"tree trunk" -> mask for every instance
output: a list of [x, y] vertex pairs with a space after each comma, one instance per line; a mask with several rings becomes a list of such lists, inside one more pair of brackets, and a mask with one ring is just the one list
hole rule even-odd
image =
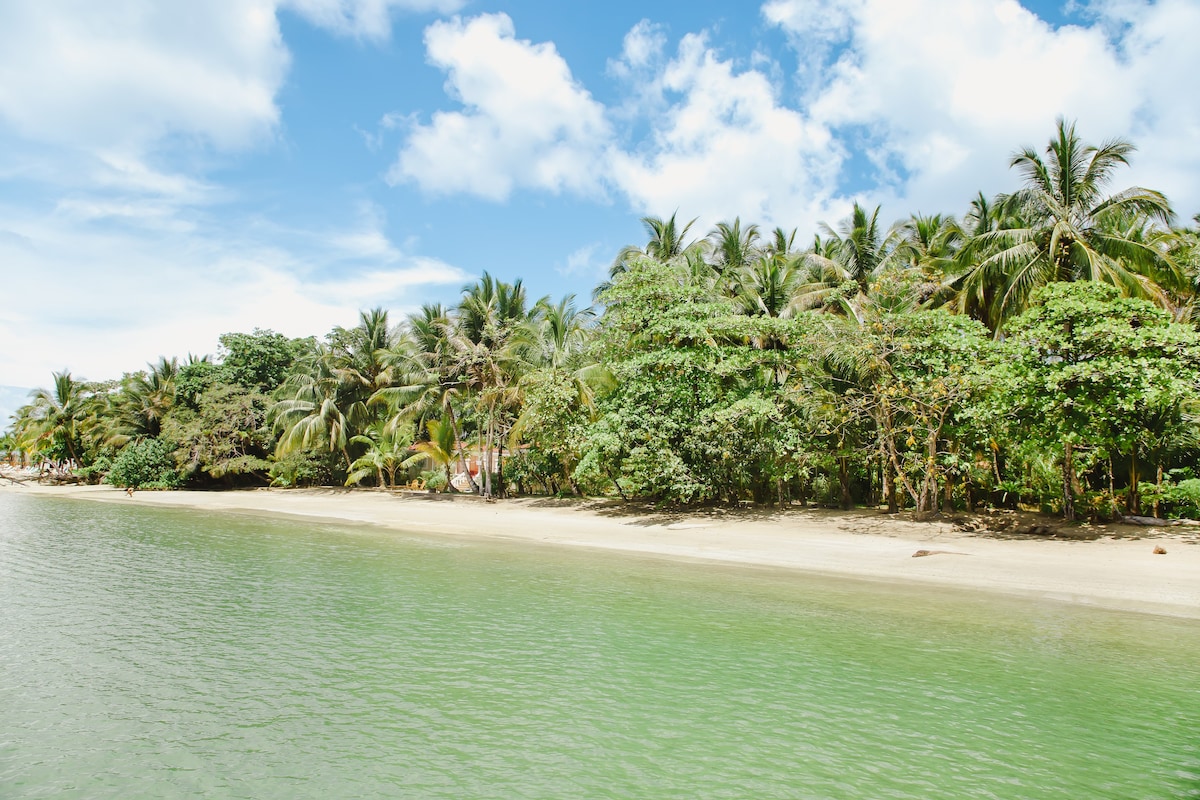
[[841, 499], [841, 509], [848, 510], [852, 508], [852, 499], [850, 489], [849, 477], [848, 458], [843, 456], [838, 458], [838, 476], [840, 485]]
[[483, 478], [483, 496], [489, 499], [493, 497], [492, 484], [491, 455], [493, 446], [494, 426], [493, 414], [489, 413], [485, 436], [482, 444], [480, 456], [480, 467]]
[[1063, 495], [1063, 515], [1066, 520], [1072, 522], [1076, 520], [1074, 486], [1075, 481], [1074, 470], [1074, 461], [1073, 444], [1067, 440], [1064, 444], [1064, 455], [1062, 465]]
[[934, 498], [936, 491], [936, 467], [937, 435], [936, 431], [931, 431], [927, 438], [926, 473], [922, 481], [921, 488], [914, 519], [925, 519], [934, 512]]
[[1159, 517], [1159, 498], [1161, 497], [1161, 493], [1164, 475], [1164, 471], [1163, 467], [1160, 463], [1157, 467], [1156, 476], [1156, 484], [1157, 490], [1155, 494], [1155, 498], [1153, 504], [1153, 516], [1157, 518]]
[[[469, 471], [463, 450], [459, 445], [461, 438], [461, 432], [451, 405], [447, 404], [446, 407], [449, 419], [454, 432], [455, 446], [458, 450], [458, 459], [460, 471], [465, 474], [472, 492], [478, 494], [479, 489]], [[451, 492], [456, 491], [453, 486], [449, 481], [449, 465], [447, 465], [448, 487]]]
[[625, 494], [622, 488], [620, 487], [619, 482], [615, 476], [614, 478], [610, 472], [609, 476], [613, 483], [619, 495], [623, 501], [628, 501], [628, 498]]
[[1130, 468], [1129, 485], [1127, 505], [1129, 513], [1135, 516], [1140, 515], [1141, 511], [1140, 506], [1139, 485], [1138, 462], [1136, 448], [1132, 448], [1130, 458]]
[[883, 491], [887, 504], [887, 514], [894, 514], [898, 512], [898, 505], [894, 467], [890, 459], [885, 455], [883, 469]]
[[502, 434], [497, 437], [497, 475], [499, 486], [499, 495], [502, 497], [507, 497], [506, 486], [503, 477], [503, 464], [505, 435]]

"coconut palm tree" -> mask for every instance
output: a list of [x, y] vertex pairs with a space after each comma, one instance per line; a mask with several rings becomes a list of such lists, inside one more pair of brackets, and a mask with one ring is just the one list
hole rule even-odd
[[161, 431], [163, 421], [174, 407], [176, 398], [176, 382], [179, 371], [178, 358], [167, 359], [161, 356], [157, 363], [147, 363], [147, 370], [127, 375], [121, 384], [120, 390], [112, 399], [112, 406], [107, 419], [100, 421], [107, 433], [104, 437], [106, 444], [121, 448], [131, 440], [157, 436]]
[[709, 234], [707, 238], [709, 254], [709, 262], [720, 276], [729, 274], [748, 266], [760, 257], [762, 251], [757, 244], [760, 237], [758, 226], [752, 224], [743, 229], [739, 218], [735, 217], [733, 222], [720, 222]]
[[591, 307], [580, 309], [576, 306], [574, 294], [568, 294], [557, 303], [544, 299], [535, 306], [530, 315], [522, 344], [524, 358], [533, 366], [563, 369], [574, 363], [585, 350], [596, 315]]
[[379, 489], [386, 485], [390, 488], [396, 488], [396, 474], [411, 456], [412, 435], [408, 429], [390, 429], [385, 423], [377, 423], [364, 434], [352, 437], [351, 443], [361, 445], [365, 451], [351, 465], [344, 485], [351, 486], [373, 475], [377, 478]]
[[1118, 221], [1141, 220], [1146, 224], [1168, 227], [1174, 213], [1161, 192], [1134, 186], [1112, 194], [1106, 192], [1118, 167], [1127, 165], [1135, 146], [1117, 138], [1096, 146], [1083, 144], [1073, 124], [1059, 117], [1055, 133], [1042, 155], [1030, 147], [1017, 152], [1009, 162], [1023, 177], [1024, 186], [1006, 200], [1009, 222], [974, 235], [967, 250], [976, 263], [955, 286], [977, 307], [994, 306], [993, 325], [998, 331], [1009, 317], [1024, 310], [1034, 289], [1051, 282], [1086, 280], [1113, 284], [1127, 296], [1143, 297], [1169, 308], [1170, 296], [1153, 276], [1176, 276], [1179, 271], [1167, 251], [1144, 237], [1131, 237]]
[[447, 488], [451, 492], [455, 491], [449, 467], [457, 460], [461, 461], [463, 456], [460, 444], [453, 426], [442, 420], [429, 420], [426, 424], [428, 439], [416, 442], [411, 448], [417, 452], [402, 463], [404, 467], [416, 465], [427, 459], [436, 468], [444, 469]]
[[274, 404], [268, 412], [268, 419], [280, 433], [276, 454], [280, 456], [303, 450], [326, 448], [331, 452], [340, 452], [349, 468], [353, 464], [348, 447], [357, 430], [367, 421], [368, 416], [365, 404], [360, 401], [347, 404], [338, 396], [341, 382], [331, 365], [334, 361], [327, 347], [322, 346], [309, 360], [309, 369], [295, 373], [286, 380], [280, 391], [286, 396]]
[[807, 282], [798, 289], [801, 306], [805, 308], [822, 308], [861, 319], [861, 310], [871, 291], [871, 283], [887, 266], [892, 255], [892, 239], [884, 236], [879, 224], [880, 206], [869, 212], [855, 201], [850, 215], [835, 230], [826, 224], [822, 224], [824, 238], [816, 236], [813, 247], [802, 257], [807, 274]]
[[83, 453], [81, 424], [87, 412], [87, 406], [90, 395], [83, 384], [73, 379], [69, 371], [53, 373], [54, 388], [50, 390], [39, 388], [30, 393], [31, 402], [18, 411], [16, 431], [19, 444], [26, 451], [40, 452], [55, 460], [80, 461]]
[[641, 221], [649, 237], [646, 246], [628, 245], [621, 250], [610, 267], [607, 280], [598, 284], [593, 291], [593, 299], [597, 300], [612, 286], [612, 281], [629, 269], [630, 265], [640, 259], [649, 259], [667, 263], [679, 263], [695, 260], [703, 261], [703, 242], [687, 239], [688, 232], [696, 221], [695, 217], [681, 227], [676, 220], [677, 212], [666, 220], [652, 216], [643, 217]]

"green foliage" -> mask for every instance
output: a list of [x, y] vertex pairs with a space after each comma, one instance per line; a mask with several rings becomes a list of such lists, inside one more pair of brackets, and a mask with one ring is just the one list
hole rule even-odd
[[540, 486], [541, 491], [546, 494], [557, 494], [564, 482], [564, 466], [555, 454], [546, 452], [536, 447], [528, 447], [512, 454], [506, 458], [503, 465], [505, 482], [510, 486], [515, 486], [521, 493], [528, 493]]
[[255, 328], [252, 333], [226, 333], [219, 338], [222, 350], [220, 379], [225, 382], [234, 383], [247, 389], [265, 393], [272, 392], [282, 383], [297, 360], [314, 349], [316, 343], [311, 337], [303, 339], [290, 339], [274, 331]]
[[109, 484], [119, 487], [151, 489], [164, 489], [177, 488], [181, 482], [176, 466], [174, 447], [168, 442], [153, 437], [139, 441], [132, 442], [122, 449], [113, 462], [106, 479]]
[[430, 470], [421, 473], [426, 489], [440, 492], [445, 490], [449, 484], [444, 471]]
[[109, 472], [112, 466], [111, 460], [106, 456], [101, 456], [87, 466], [79, 468], [73, 471], [73, 474], [86, 484], [96, 484], [102, 482]]
[[220, 381], [224, 373], [223, 369], [210, 361], [204, 360], [184, 365], [180, 368], [175, 380], [176, 402], [195, 410], [199, 408], [199, 397], [215, 383]]
[[203, 392], [197, 400], [198, 411], [178, 414], [168, 421], [163, 430], [163, 437], [176, 446], [182, 474], [200, 476], [232, 482], [240, 476], [255, 476], [262, 480], [272, 466], [267, 459], [270, 449], [270, 434], [265, 422], [269, 400], [265, 395], [238, 385], [218, 383]]
[[412, 467], [433, 468], [431, 486], [443, 486], [477, 454], [507, 451], [504, 477], [485, 468], [473, 490], [488, 496], [508, 483], [524, 491], [610, 493], [667, 504], [801, 501], [913, 508], [917, 516], [983, 503], [1085, 513], [1099, 519], [1118, 513], [1192, 513], [1191, 483], [1200, 449], [1200, 341], [1194, 328], [1172, 320], [1196, 320], [1200, 243], [1196, 229], [1170, 228], [1170, 209], [1161, 193], [1134, 187], [1106, 197], [1107, 186], [1133, 149], [1121, 140], [1085, 147], [1064, 120], [1043, 156], [1027, 148], [1012, 159], [1025, 185], [1012, 195], [976, 196], [961, 223], [949, 214], [914, 215], [887, 229], [878, 210], [859, 206], [800, 251], [793, 232], [777, 229], [768, 237], [736, 217], [698, 238], [672, 219], [645, 218], [649, 243], [622, 249], [599, 293], [605, 314], [578, 308], [573, 297], [530, 299], [520, 280], [508, 284], [486, 273], [450, 305], [428, 305], [394, 327], [382, 307], [363, 312], [354, 328], [336, 328], [321, 339], [292, 340], [268, 330], [223, 335], [220, 362], [162, 360], [117, 381], [85, 385], [63, 372], [15, 415], [11, 448], [92, 481], [125, 443], [161, 439], [172, 447], [192, 482], [258, 480], [267, 469], [276, 485], [395, 483]]
[[1076, 457], [1132, 459], [1130, 510], [1136, 512], [1137, 459], [1149, 451], [1163, 450], [1172, 438], [1186, 436], [1185, 409], [1200, 399], [1200, 337], [1193, 328], [1173, 323], [1169, 315], [1145, 301], [1121, 297], [1116, 289], [1101, 283], [1052, 284], [1035, 294], [1036, 306], [1010, 323], [1004, 368], [997, 384], [1011, 410], [1013, 424], [1062, 455], [1062, 502], [1069, 516], [1079, 476], [1087, 467], [1075, 463]]
[[312, 486], [328, 486], [333, 484], [337, 474], [336, 457], [322, 451], [306, 450], [296, 450], [279, 457], [270, 463], [269, 473], [272, 480], [271, 485], [280, 487], [293, 488]]
[[350, 441], [365, 448], [363, 454], [350, 465], [345, 485], [350, 486], [371, 478], [377, 479], [378, 486], [383, 488], [385, 481], [388, 487], [395, 488], [397, 473], [407, 467], [413, 438], [411, 426], [391, 427], [384, 424], [378, 424], [365, 435], [355, 437]]

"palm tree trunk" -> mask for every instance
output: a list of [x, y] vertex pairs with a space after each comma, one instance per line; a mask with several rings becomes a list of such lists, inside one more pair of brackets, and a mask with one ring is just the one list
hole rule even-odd
[[481, 468], [484, 472], [483, 478], [484, 488], [483, 495], [488, 498], [492, 498], [493, 494], [491, 459], [494, 440], [494, 411], [489, 410], [484, 450], [481, 454]]
[[[472, 476], [467, 468], [465, 456], [462, 448], [458, 446], [458, 458], [460, 471], [466, 476], [472, 492], [477, 494], [479, 490]], [[455, 443], [456, 447], [461, 438], [460, 431], [453, 409], [452, 405], [446, 404], [447, 413], [454, 433]], [[454, 491], [449, 474], [449, 465], [447, 465], [447, 472], [448, 484], [450, 491]]]

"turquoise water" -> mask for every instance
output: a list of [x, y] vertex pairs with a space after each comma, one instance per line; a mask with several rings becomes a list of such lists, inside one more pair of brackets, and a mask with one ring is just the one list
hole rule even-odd
[[1200, 798], [1200, 625], [1194, 621], [1106, 612], [1056, 604], [632, 558], [599, 553], [484, 543], [249, 517], [110, 505], [0, 493], [0, 798], [352, 797], [495, 798]]

